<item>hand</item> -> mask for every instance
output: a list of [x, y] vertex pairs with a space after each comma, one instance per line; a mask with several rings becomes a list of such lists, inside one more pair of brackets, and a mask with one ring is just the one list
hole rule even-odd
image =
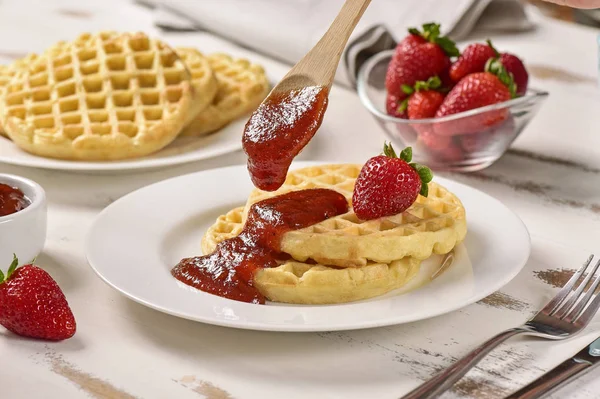
[[546, 0], [546, 1], [561, 5], [567, 6], [575, 8], [586, 9], [600, 8], [600, 0]]

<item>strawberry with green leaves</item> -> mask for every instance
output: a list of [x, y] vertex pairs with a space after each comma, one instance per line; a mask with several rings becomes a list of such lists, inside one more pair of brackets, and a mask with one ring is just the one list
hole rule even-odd
[[[415, 28], [409, 29], [409, 36], [399, 43], [387, 69], [386, 78], [386, 86], [388, 97], [387, 104], [394, 102], [400, 103], [406, 96], [402, 89], [403, 85], [411, 87], [418, 81], [425, 81], [434, 76], [445, 76], [451, 64], [450, 57], [458, 56], [459, 52], [454, 42], [440, 34], [440, 25], [435, 23], [423, 24], [421, 32]], [[392, 107], [388, 106], [388, 111], [395, 111]]]
[[489, 59], [495, 57], [499, 54], [488, 39], [487, 44], [479, 43], [475, 43], [468, 45], [457, 59], [452, 65], [449, 70], [449, 76], [454, 82], [458, 82], [466, 76], [472, 73], [482, 72], [485, 70], [485, 66]]
[[361, 170], [355, 184], [352, 201], [354, 211], [361, 220], [369, 220], [394, 215], [403, 212], [413, 204], [419, 195], [428, 196], [428, 184], [433, 178], [431, 170], [425, 166], [412, 162], [412, 147], [405, 148], [398, 157], [391, 144], [385, 143], [383, 153], [368, 160]]
[[406, 113], [409, 119], [425, 119], [434, 117], [437, 110], [444, 100], [444, 95], [441, 91], [442, 82], [439, 77], [435, 76], [425, 81], [417, 81], [413, 87], [407, 85], [403, 85], [402, 90], [409, 97], [400, 103], [399, 110]]
[[518, 57], [512, 54], [508, 53], [503, 53], [498, 57], [499, 62], [503, 65], [507, 72], [512, 75], [514, 81], [516, 86], [516, 93], [518, 96], [522, 96], [526, 93], [528, 85], [528, 79], [529, 75], [522, 60]]
[[513, 54], [507, 53], [500, 53], [492, 44], [490, 40], [486, 40], [486, 44], [476, 43], [468, 45], [449, 69], [449, 76], [456, 83], [466, 76], [472, 73], [483, 72], [488, 68], [487, 65], [493, 59], [497, 62], [501, 63], [509, 74], [512, 74], [516, 87], [516, 94], [520, 96], [524, 95], [527, 89], [528, 83], [528, 73], [521, 59]]
[[390, 115], [398, 118], [407, 119], [406, 108], [402, 107], [402, 103], [404, 100], [405, 95], [403, 93], [400, 97], [392, 94], [388, 93], [386, 97], [386, 112]]
[[399, 57], [402, 57], [404, 52], [414, 46], [424, 44], [428, 42], [427, 35], [420, 32], [415, 28], [411, 28], [408, 35], [401, 41], [396, 45], [393, 57], [395, 59]]
[[[458, 82], [454, 88], [450, 91], [437, 111], [435, 117], [439, 118], [507, 101], [516, 96], [516, 87], [512, 75], [508, 73], [500, 62], [489, 62], [485, 72], [474, 73], [466, 76]], [[451, 121], [445, 121], [435, 125], [436, 135], [451, 135], [476, 133], [498, 124], [507, 118], [509, 112], [505, 109], [499, 109]]]
[[23, 336], [55, 341], [67, 339], [73, 336], [76, 330], [76, 324], [74, 316], [63, 293], [57, 284], [47, 272], [40, 268], [31, 264], [17, 268], [18, 261], [15, 256], [5, 276], [0, 270], [0, 324], [13, 333]]

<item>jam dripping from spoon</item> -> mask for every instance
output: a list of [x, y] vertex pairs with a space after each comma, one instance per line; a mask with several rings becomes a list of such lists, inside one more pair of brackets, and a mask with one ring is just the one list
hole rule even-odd
[[252, 181], [257, 188], [267, 191], [275, 191], [284, 183], [289, 167], [294, 159], [313, 137], [321, 124], [328, 104], [328, 88], [321, 86], [310, 86], [281, 93], [272, 93], [257, 109], [252, 115], [245, 126], [242, 143], [244, 150], [248, 156], [248, 168]]

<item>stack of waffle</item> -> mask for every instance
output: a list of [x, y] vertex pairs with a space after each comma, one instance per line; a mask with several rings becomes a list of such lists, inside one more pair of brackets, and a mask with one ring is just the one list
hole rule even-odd
[[39, 55], [30, 55], [9, 65], [0, 67], [0, 135], [5, 135], [23, 150], [40, 156], [63, 159], [86, 160], [114, 160], [145, 156], [160, 150], [181, 135], [200, 136], [217, 131], [230, 122], [247, 114], [256, 108], [268, 93], [269, 85], [263, 68], [244, 59], [235, 59], [225, 54], [204, 55], [197, 50], [189, 48], [171, 48], [165, 43], [141, 33], [102, 32], [97, 34], [82, 34], [71, 42], [57, 43]]
[[[312, 304], [343, 303], [378, 296], [405, 285], [418, 273], [421, 262], [434, 254], [447, 254], [464, 239], [467, 230], [465, 210], [459, 199], [443, 187], [433, 182], [429, 184], [429, 197], [420, 197], [406, 212], [388, 217], [367, 221], [360, 221], [353, 210], [304, 229], [287, 232], [281, 240], [281, 250], [290, 256], [291, 260], [281, 262], [280, 266], [261, 270], [254, 275], [254, 284], [262, 294], [272, 301], [289, 303]], [[245, 206], [234, 209], [219, 217], [214, 225], [209, 228], [201, 241], [204, 254], [212, 253], [220, 241], [237, 236], [241, 232], [249, 207], [256, 202], [292, 191], [314, 188], [327, 188], [343, 193], [350, 204], [355, 182], [362, 165], [341, 164], [309, 167], [289, 172], [285, 184], [276, 192], [267, 192], [256, 189], [251, 193]]]

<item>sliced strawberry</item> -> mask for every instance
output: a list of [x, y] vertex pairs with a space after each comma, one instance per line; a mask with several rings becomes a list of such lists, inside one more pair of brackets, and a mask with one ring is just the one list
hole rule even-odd
[[352, 200], [354, 211], [361, 220], [369, 220], [397, 214], [405, 211], [415, 202], [419, 194], [427, 197], [428, 191], [428, 184], [432, 179], [432, 172], [426, 167], [412, 162], [412, 150], [409, 146], [401, 152], [400, 157], [397, 156], [391, 145], [386, 143], [384, 147], [384, 155], [375, 156], [367, 161], [361, 170], [355, 184]]

